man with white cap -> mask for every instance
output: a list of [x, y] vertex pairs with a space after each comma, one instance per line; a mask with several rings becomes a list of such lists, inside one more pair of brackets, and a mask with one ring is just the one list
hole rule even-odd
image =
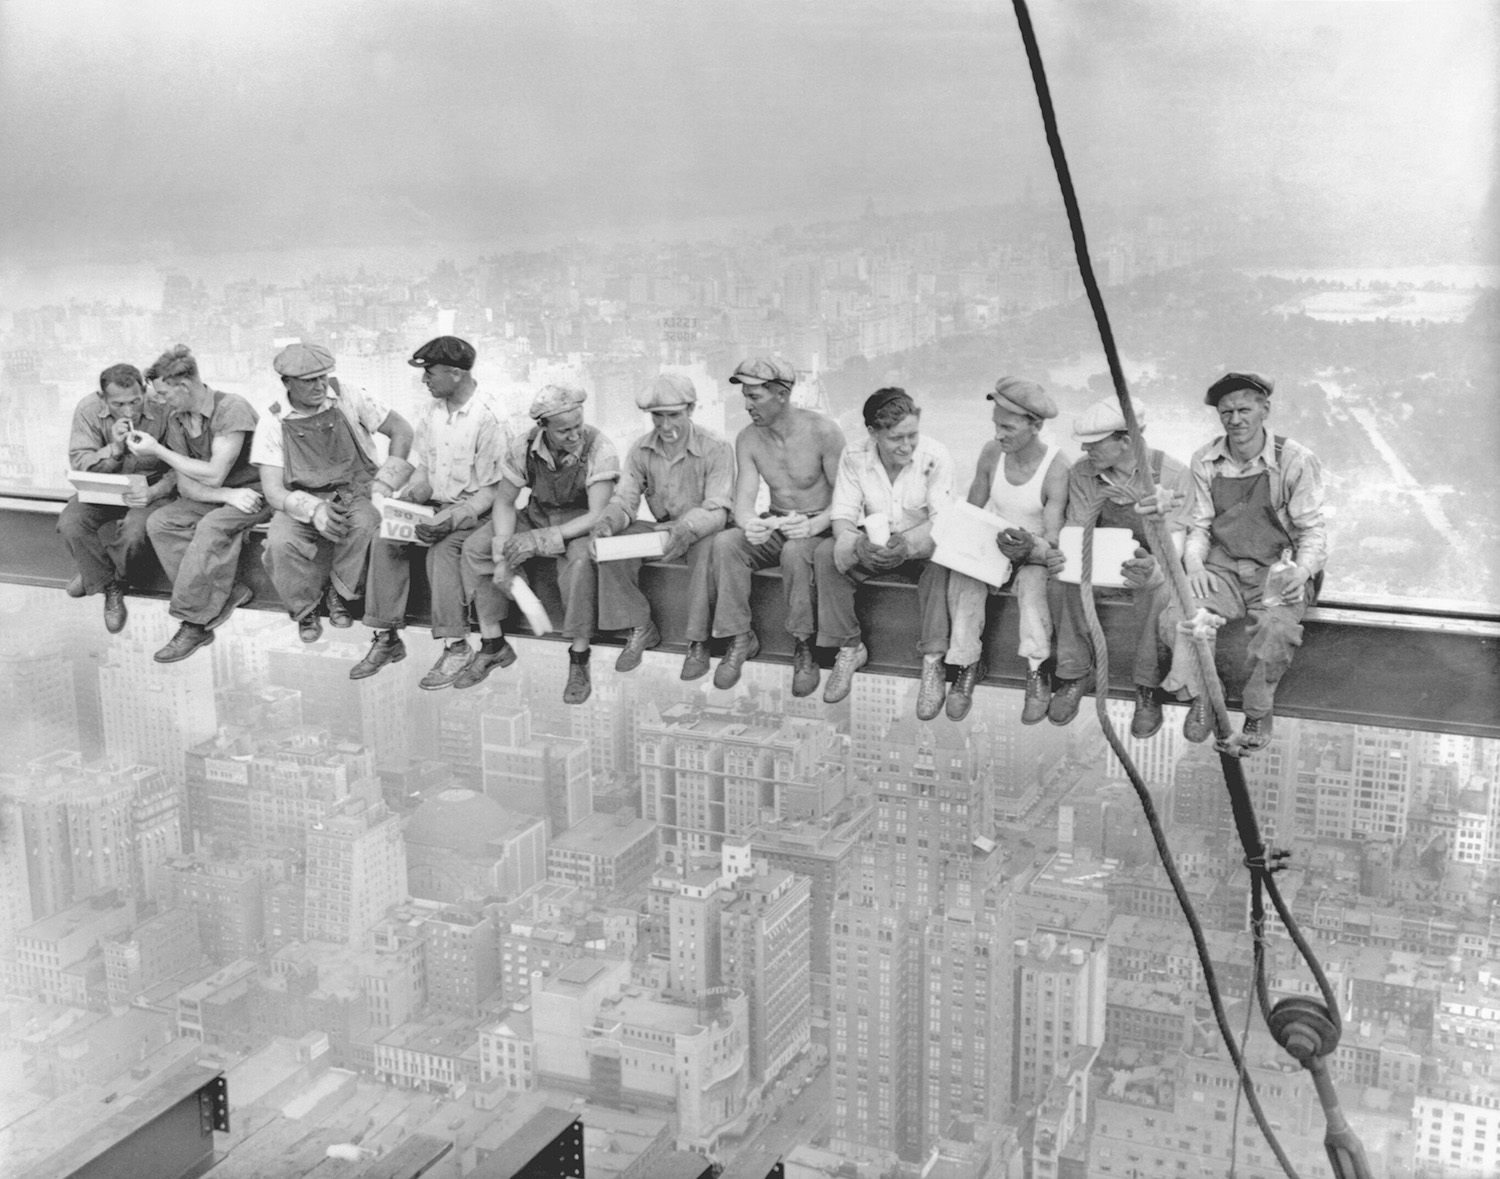
[[[476, 604], [482, 646], [454, 681], [455, 688], [469, 688], [482, 681], [496, 667], [507, 667], [517, 658], [504, 636], [503, 623], [509, 604], [508, 588], [511, 578], [533, 559], [554, 558], [564, 610], [562, 634], [570, 640], [570, 669], [563, 697], [568, 704], [582, 704], [591, 695], [590, 646], [596, 623], [597, 583], [592, 562], [591, 532], [607, 505], [620, 475], [619, 457], [611, 441], [595, 427], [584, 424], [585, 390], [550, 384], [537, 393], [528, 412], [536, 424], [528, 433], [516, 435], [503, 453], [492, 518], [464, 544], [464, 577]], [[531, 491], [526, 507], [518, 511], [515, 502], [524, 487]]]
[[[627, 454], [623, 474], [607, 507], [591, 531], [595, 538], [654, 532], [666, 533], [661, 561], [678, 561], [686, 557], [691, 570], [686, 631], [690, 643], [683, 678], [699, 663], [707, 670], [710, 627], [710, 589], [712, 537], [723, 529], [733, 501], [734, 455], [728, 441], [692, 421], [696, 400], [695, 383], [683, 373], [662, 374], [636, 396], [637, 406], [651, 416], [654, 428], [634, 443]], [[660, 633], [638, 584], [641, 560], [602, 561], [598, 565], [598, 627], [602, 631], [630, 630], [628, 639], [615, 664], [618, 671], [631, 671], [640, 664], [644, 651], [660, 644]], [[643, 497], [655, 523], [635, 519]]]
[[[1307, 447], [1266, 430], [1275, 382], [1254, 372], [1229, 372], [1209, 386], [1204, 402], [1215, 409], [1226, 432], [1195, 453], [1190, 464], [1192, 490], [1183, 560], [1195, 608], [1218, 620], [1248, 618], [1246, 655], [1250, 666], [1242, 692], [1244, 722], [1240, 745], [1254, 751], [1270, 743], [1275, 689], [1302, 641], [1302, 617], [1316, 596], [1328, 550], [1321, 463]], [[1172, 603], [1162, 612], [1162, 638], [1173, 645], [1172, 669], [1163, 687], [1184, 692], [1191, 700], [1183, 734], [1195, 743], [1208, 739], [1212, 724], [1192, 641], [1180, 628], [1181, 614]]]
[[462, 572], [462, 547], [491, 510], [508, 430], [492, 401], [481, 394], [471, 372], [477, 355], [471, 343], [457, 337], [442, 335], [419, 347], [407, 363], [424, 370], [422, 380], [432, 399], [417, 423], [410, 457], [415, 467], [406, 486], [397, 488], [392, 497], [437, 508], [431, 521], [416, 525], [417, 544], [378, 538], [371, 542], [364, 623], [376, 631], [370, 651], [349, 673], [351, 679], [366, 678], [407, 655], [398, 631], [405, 625], [410, 581], [410, 562], [424, 546], [433, 638], [445, 640], [444, 652], [418, 683], [425, 691], [449, 687], [469, 660], [467, 597]]
[[[342, 384], [333, 374], [334, 355], [316, 343], [296, 342], [282, 349], [271, 362], [283, 384], [289, 406], [283, 413], [277, 404], [258, 421], [251, 445], [251, 461], [259, 468], [264, 496], [275, 513], [269, 525], [262, 560], [304, 643], [316, 642], [323, 632], [317, 609], [325, 601], [330, 624], [345, 629], [353, 622], [347, 603], [363, 596], [370, 543], [379, 530], [380, 519], [370, 496], [389, 495], [406, 484], [414, 469], [408, 460], [414, 435], [409, 422], [356, 386]], [[389, 457], [380, 465], [375, 434], [389, 438]]]
[[[1045, 718], [1051, 690], [1040, 668], [1051, 655], [1052, 627], [1047, 597], [1047, 568], [1060, 558], [1056, 548], [1066, 502], [1069, 462], [1057, 447], [1040, 439], [1041, 423], [1057, 416], [1057, 407], [1045, 389], [1034, 381], [1011, 376], [1000, 378], [986, 398], [992, 402], [995, 439], [982, 449], [967, 502], [1005, 518], [1011, 526], [997, 536], [1000, 549], [1017, 566], [1012, 581], [1019, 611], [1019, 652], [1029, 666], [1022, 723], [1036, 724]], [[974, 687], [988, 673], [982, 650], [986, 603], [992, 587], [956, 571], [948, 577], [951, 626], [950, 659], [960, 664], [960, 671], [947, 697], [947, 716], [961, 720], [970, 710]]]
[[[1125, 593], [1132, 606], [1131, 630], [1135, 637], [1133, 670], [1136, 698], [1131, 735], [1142, 739], [1155, 735], [1162, 723], [1162, 709], [1157, 690], [1162, 680], [1163, 651], [1158, 638], [1158, 619], [1170, 596], [1166, 576], [1148, 550], [1143, 515], [1135, 506], [1138, 495], [1154, 496], [1162, 486], [1183, 506], [1190, 481], [1186, 466], [1158, 449], [1148, 448], [1149, 480], [1137, 480], [1137, 459], [1117, 397], [1111, 396], [1092, 404], [1074, 419], [1073, 434], [1085, 453], [1070, 471], [1064, 525], [1128, 529], [1139, 547], [1122, 568], [1128, 590], [1099, 589], [1094, 592], [1107, 598]], [[1047, 715], [1052, 724], [1066, 725], [1077, 715], [1082, 696], [1095, 688], [1093, 652], [1079, 586], [1057, 583], [1053, 611], [1057, 629], [1056, 678]], [[1131, 400], [1138, 424], [1145, 430], [1146, 410], [1140, 402]], [[1180, 531], [1184, 506], [1166, 522]]]
[[[737, 435], [734, 527], [714, 537], [714, 635], [731, 641], [714, 675], [714, 686], [725, 690], [738, 683], [744, 662], [760, 651], [750, 609], [752, 572], [779, 564], [786, 608], [786, 628], [794, 640], [792, 695], [805, 698], [817, 688], [820, 676], [812, 648], [816, 630], [814, 556], [824, 534], [830, 530], [832, 492], [845, 439], [837, 423], [822, 414], [790, 404], [796, 371], [779, 358], [756, 358], [739, 363], [729, 382], [741, 385], [750, 425]], [[770, 491], [769, 511], [763, 516], [756, 511], [756, 499], [762, 478]]]

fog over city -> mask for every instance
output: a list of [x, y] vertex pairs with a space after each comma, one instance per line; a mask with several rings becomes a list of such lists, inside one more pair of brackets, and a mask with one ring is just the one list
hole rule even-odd
[[[1113, 389], [1079, 271], [1013, 6], [1004, 0], [0, 0], [0, 1175], [29, 1178], [185, 1076], [226, 1075], [232, 1128], [210, 1134], [214, 1179], [355, 1175], [401, 1149], [434, 1179], [487, 1179], [520, 1138], [581, 1118], [590, 1179], [1270, 1179], [1282, 1173], [1242, 1098], [1248, 1080], [1301, 1176], [1332, 1179], [1310, 1078], [1254, 1013], [1250, 891], [1220, 759], [1129, 640], [1135, 590], [1102, 591], [1117, 732], [1126, 740], [1205, 932], [1201, 961], [1123, 762], [1106, 746], [1091, 679], [1065, 680], [1058, 599], [1030, 656], [1019, 575], [977, 601], [983, 656], [919, 645], [919, 589], [861, 582], [855, 641], [794, 631], [774, 565], [753, 580], [760, 651], [722, 682], [739, 636], [689, 634], [691, 555], [640, 577], [650, 625], [597, 633], [581, 665], [550, 556], [525, 565], [558, 626], [504, 618], [513, 663], [438, 674], [456, 644], [501, 659], [478, 596], [456, 573], [445, 639], [430, 575], [417, 574], [402, 628], [376, 616], [371, 559], [359, 597], [291, 609], [269, 563], [274, 524], [256, 525], [223, 570], [230, 604], [192, 624], [158, 536], [86, 586], [72, 470], [113, 452], [96, 392], [107, 368], [187, 344], [214, 393], [280, 437], [325, 356], [373, 423], [448, 421], [414, 355], [438, 336], [472, 345], [468, 370], [494, 446], [526, 447], [542, 390], [577, 389], [582, 433], [623, 459], [654, 424], [637, 398], [691, 385], [695, 446], [752, 429], [749, 366], [795, 378], [786, 401], [853, 447], [867, 438], [864, 406], [897, 385], [913, 397], [922, 442], [949, 456], [960, 498], [1000, 436], [999, 377], [1056, 414], [1041, 421], [1038, 461], [1078, 464]], [[1490, 0], [1033, 0], [1031, 13], [1129, 390], [1141, 403], [1148, 445], [1183, 463], [1225, 428], [1204, 391], [1227, 370], [1275, 382], [1267, 431], [1317, 456], [1329, 560], [1260, 746], [1240, 763], [1283, 893], [1337, 995], [1344, 1038], [1327, 1063], [1373, 1174], [1391, 1179], [1491, 1179], [1500, 1174], [1500, 8]], [[1265, 934], [1271, 998], [1317, 992], [1278, 918]], [[1231, 729], [1252, 731], [1237, 620], [1220, 641]], [[1248, 1029], [1238, 1070], [1215, 1027], [1212, 994]], [[385, 472], [401, 430], [353, 436]]]

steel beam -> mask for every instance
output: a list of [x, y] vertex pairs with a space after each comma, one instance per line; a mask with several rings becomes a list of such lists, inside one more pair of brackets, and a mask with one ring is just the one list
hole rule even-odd
[[[1314, 719], [1500, 738], [1500, 614], [1477, 612], [1440, 602], [1428, 607], [1389, 599], [1363, 600], [1331, 592], [1307, 615], [1303, 649], [1277, 690], [1278, 713]], [[63, 500], [50, 494], [12, 491], [0, 495], [0, 581], [61, 588], [73, 574], [72, 564], [54, 525]], [[858, 606], [873, 673], [912, 677], [920, 673], [914, 586], [875, 580], [861, 590]], [[641, 582], [663, 635], [662, 651], [683, 652], [687, 569], [680, 565], [643, 566]], [[1024, 686], [1027, 664], [1016, 655], [1018, 610], [1011, 594], [991, 596], [986, 641], [990, 685]], [[779, 573], [768, 571], [754, 575], [752, 601], [764, 661], [789, 663], [793, 644], [786, 631]], [[1129, 611], [1106, 601], [1099, 610], [1112, 654], [1110, 690], [1119, 697], [1131, 695]], [[281, 609], [260, 560], [263, 530], [257, 530], [246, 547], [240, 575], [256, 589], [255, 609]], [[1232, 707], [1237, 703], [1244, 649], [1243, 626], [1232, 624], [1221, 633], [1220, 666]], [[421, 562], [414, 562], [410, 621], [415, 627], [428, 625], [427, 588]], [[554, 577], [545, 569], [534, 587], [555, 618], [562, 616]], [[132, 593], [164, 599], [171, 589], [157, 569]], [[507, 626], [513, 634], [531, 633], [517, 612]]]

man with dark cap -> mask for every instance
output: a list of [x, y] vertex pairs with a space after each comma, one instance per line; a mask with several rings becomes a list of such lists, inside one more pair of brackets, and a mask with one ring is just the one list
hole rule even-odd
[[[736, 437], [737, 468], [733, 514], [736, 526], [714, 537], [714, 636], [731, 640], [713, 678], [716, 688], [729, 689], [739, 681], [744, 662], [759, 652], [759, 641], [751, 626], [751, 573], [778, 563], [780, 567], [787, 613], [786, 626], [794, 641], [792, 694], [803, 698], [816, 690], [820, 676], [812, 648], [816, 632], [814, 556], [823, 536], [830, 530], [832, 490], [845, 440], [837, 423], [824, 415], [790, 404], [796, 370], [775, 358], [743, 360], [729, 380], [741, 386], [751, 424]], [[762, 478], [770, 490], [769, 512], [763, 516], [756, 512], [756, 498]], [[684, 664], [683, 678], [696, 669]]]
[[[1216, 622], [1246, 617], [1248, 674], [1241, 694], [1245, 718], [1239, 745], [1253, 751], [1270, 743], [1275, 689], [1302, 640], [1301, 620], [1315, 596], [1328, 553], [1321, 463], [1307, 447], [1266, 430], [1274, 382], [1254, 372], [1229, 372], [1209, 386], [1204, 403], [1215, 408], [1225, 432], [1194, 454], [1190, 466], [1192, 486], [1183, 559], [1198, 616], [1199, 629], [1212, 638]], [[1163, 687], [1182, 691], [1191, 702], [1183, 731], [1189, 741], [1203, 742], [1213, 729], [1191, 636], [1185, 632], [1180, 611], [1170, 604], [1161, 615], [1162, 637], [1173, 646], [1172, 669]], [[1278, 584], [1267, 586], [1274, 567]]]
[[[591, 530], [595, 538], [656, 532], [666, 533], [661, 561], [688, 560], [690, 575], [686, 625], [689, 648], [682, 678], [693, 679], [708, 669], [712, 537], [723, 530], [733, 501], [734, 455], [728, 441], [692, 421], [697, 395], [692, 379], [681, 373], [661, 374], [636, 397], [638, 407], [652, 417], [653, 429], [634, 443], [627, 454], [623, 474], [606, 509]], [[650, 613], [650, 605], [638, 586], [641, 560], [623, 559], [598, 563], [598, 625], [604, 631], [629, 629], [629, 637], [615, 664], [618, 671], [632, 671], [642, 660], [643, 652], [660, 644], [660, 632]], [[655, 522], [635, 519], [643, 497]]]
[[178, 473], [177, 497], [150, 516], [146, 528], [161, 565], [174, 587], [169, 612], [180, 621], [179, 630], [152, 658], [161, 663], [179, 662], [214, 641], [214, 629], [254, 596], [250, 587], [236, 580], [245, 535], [256, 525], [268, 521], [272, 513], [260, 489], [259, 472], [250, 461], [250, 439], [260, 415], [242, 396], [210, 389], [201, 378], [196, 360], [188, 346], [178, 344], [160, 357], [144, 374], [162, 394], [168, 409], [168, 425], [161, 441], [138, 429], [127, 436], [126, 445], [137, 457], [158, 458]]
[[126, 491], [124, 506], [82, 503], [75, 495], [59, 515], [57, 526], [80, 572], [65, 587], [69, 597], [82, 597], [103, 591], [105, 628], [112, 634], [121, 632], [128, 618], [124, 592], [137, 557], [148, 548], [147, 521], [152, 512], [167, 502], [175, 490], [177, 475], [158, 458], [138, 456], [127, 448], [126, 439], [134, 429], [160, 440], [166, 431], [166, 409], [146, 398], [142, 373], [130, 364], [115, 364], [100, 373], [98, 392], [86, 395], [75, 408], [69, 437], [69, 466], [74, 471], [145, 476], [146, 488]]
[[[407, 484], [394, 490], [393, 498], [438, 508], [430, 522], [416, 525], [417, 540], [426, 547], [426, 569], [430, 592], [432, 636], [446, 642], [441, 656], [419, 682], [421, 689], [436, 690], [450, 686], [469, 660], [467, 597], [462, 570], [462, 547], [490, 512], [508, 433], [504, 421], [491, 400], [481, 394], [471, 372], [477, 355], [467, 340], [442, 335], [421, 346], [407, 363], [424, 370], [422, 380], [432, 399], [418, 421], [410, 457], [415, 467]], [[409, 563], [419, 545], [379, 538], [371, 541], [364, 624], [376, 631], [369, 653], [348, 673], [353, 680], [375, 675], [384, 665], [405, 659], [406, 651], [398, 631], [405, 625], [410, 579]]]
[[[404, 418], [357, 387], [343, 384], [333, 374], [334, 356], [319, 344], [298, 342], [283, 348], [272, 361], [287, 395], [288, 409], [277, 418], [278, 404], [258, 422], [251, 446], [251, 459], [259, 468], [265, 497], [273, 509], [262, 560], [304, 643], [316, 642], [323, 634], [317, 606], [324, 600], [331, 625], [342, 629], [353, 625], [347, 602], [363, 596], [369, 546], [381, 526], [371, 495], [389, 496], [406, 484], [414, 469], [408, 460], [414, 433]], [[389, 458], [380, 466], [375, 437], [377, 433], [389, 438]]]
[[[564, 610], [562, 634], [571, 641], [569, 672], [563, 698], [568, 704], [581, 704], [592, 694], [589, 662], [596, 619], [596, 579], [592, 563], [591, 531], [608, 503], [620, 473], [618, 455], [611, 441], [595, 427], [584, 424], [585, 390], [551, 384], [538, 392], [529, 410], [534, 428], [509, 440], [500, 464], [492, 519], [464, 542], [464, 582], [475, 601], [482, 647], [454, 681], [455, 688], [469, 688], [482, 681], [496, 667], [508, 667], [517, 656], [503, 635], [511, 578], [533, 559], [554, 558]], [[518, 511], [515, 503], [523, 488], [531, 491], [526, 507]]]
[[[1132, 629], [1136, 637], [1133, 668], [1136, 699], [1130, 734], [1141, 740], [1156, 734], [1162, 723], [1162, 706], [1158, 696], [1163, 662], [1158, 630], [1160, 614], [1170, 596], [1166, 577], [1147, 548], [1144, 513], [1135, 509], [1138, 495], [1154, 496], [1161, 487], [1184, 504], [1190, 480], [1186, 466], [1159, 450], [1147, 448], [1148, 474], [1145, 480], [1136, 479], [1137, 458], [1117, 397], [1111, 396], [1092, 404], [1074, 419], [1073, 433], [1084, 455], [1071, 469], [1063, 525], [1129, 529], [1138, 547], [1122, 569], [1127, 589], [1095, 589], [1101, 597], [1124, 596], [1132, 606]], [[1056, 677], [1047, 716], [1054, 725], [1066, 725], [1076, 717], [1082, 697], [1095, 687], [1093, 652], [1079, 586], [1053, 582], [1053, 613], [1056, 624]], [[1144, 433], [1146, 408], [1134, 399], [1131, 406]], [[1183, 511], [1180, 507], [1167, 525], [1181, 532]]]
[[[1001, 551], [1016, 567], [1012, 582], [1019, 612], [1019, 655], [1029, 662], [1022, 722], [1034, 725], [1046, 717], [1051, 689], [1040, 667], [1051, 656], [1052, 626], [1047, 597], [1047, 568], [1061, 559], [1056, 548], [1066, 501], [1069, 464], [1058, 448], [1040, 439], [1041, 423], [1057, 416], [1057, 407], [1045, 389], [1034, 381], [1011, 376], [1000, 378], [986, 396], [992, 403], [995, 438], [982, 449], [967, 501], [1005, 519], [1011, 526], [996, 537]], [[964, 574], [952, 572], [948, 587], [952, 631], [950, 659], [959, 664], [960, 670], [946, 700], [948, 717], [961, 720], [971, 708], [974, 686], [988, 674], [982, 651], [987, 597], [997, 589]]]
[[931, 561], [933, 516], [953, 502], [954, 464], [946, 447], [920, 431], [920, 410], [901, 387], [887, 387], [868, 397], [862, 411], [869, 438], [846, 447], [840, 458], [830, 514], [833, 535], [819, 545], [815, 558], [818, 611], [818, 644], [840, 649], [825, 689], [824, 702], [835, 703], [847, 697], [854, 673], [868, 660], [855, 610], [855, 586], [874, 577], [916, 582], [921, 626], [918, 648], [923, 661], [916, 711], [919, 720], [931, 720], [942, 709], [945, 696], [944, 654], [950, 641], [947, 602], [948, 570]]

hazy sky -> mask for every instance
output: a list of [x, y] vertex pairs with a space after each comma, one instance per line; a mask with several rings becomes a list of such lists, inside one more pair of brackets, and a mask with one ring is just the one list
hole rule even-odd
[[[918, 0], [590, 0], [0, 0], [0, 264], [326, 244], [517, 242], [544, 233], [666, 228], [689, 221], [797, 222], [859, 213], [869, 197], [883, 210], [985, 203], [1015, 195], [1028, 178], [1050, 199], [1051, 176], [1010, 3]], [[1084, 202], [1227, 202], [1232, 190], [1267, 200], [1312, 188], [1372, 225], [1420, 216], [1473, 219], [1493, 196], [1498, 8], [1487, 0], [1407, 3], [1039, 0], [1034, 13]]]

